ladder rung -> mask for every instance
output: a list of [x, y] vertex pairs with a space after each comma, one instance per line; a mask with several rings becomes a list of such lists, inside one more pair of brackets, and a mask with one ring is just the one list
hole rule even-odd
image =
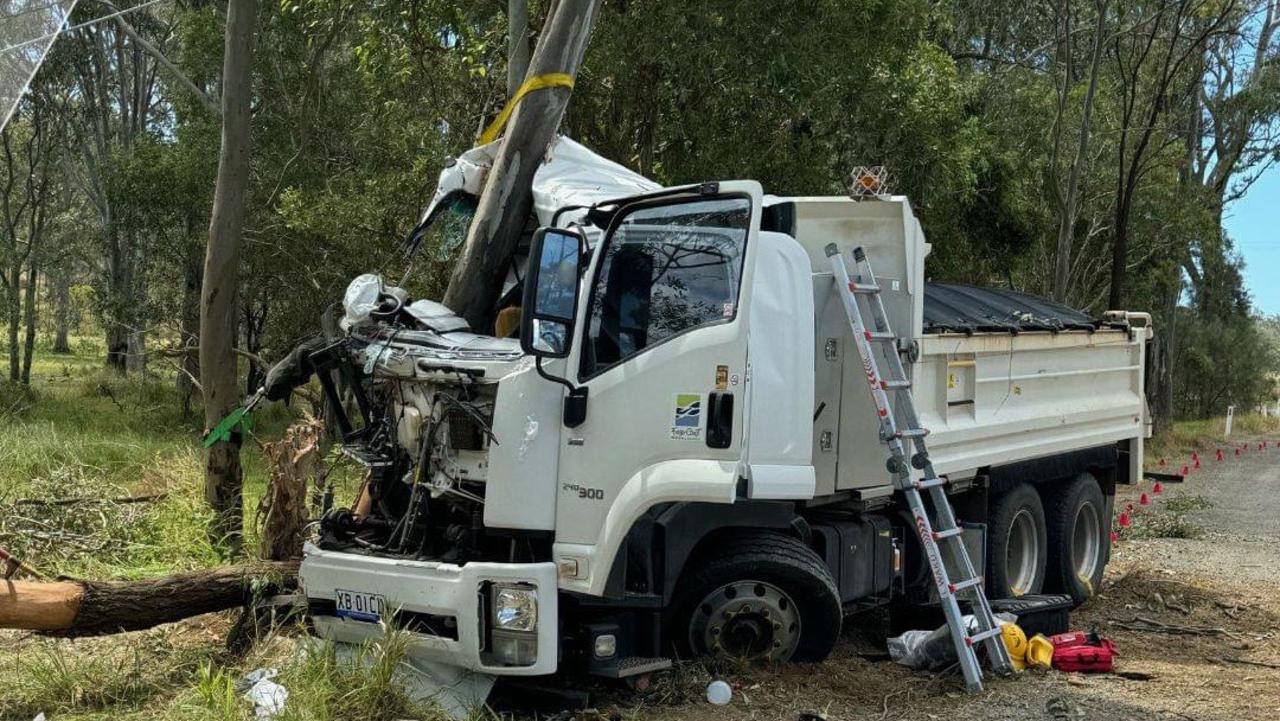
[[949, 481], [945, 478], [937, 477], [939, 478], [933, 478], [913, 481], [913, 486], [917, 489], [926, 489], [946, 485]]
[[[891, 454], [887, 467], [894, 475], [896, 484], [906, 497], [921, 526], [929, 530], [922, 537], [938, 593], [948, 610], [948, 624], [951, 636], [957, 645], [964, 644], [958, 659], [968, 691], [981, 691], [983, 673], [973, 646], [984, 641], [992, 669], [1011, 672], [1010, 657], [1002, 642], [991, 640], [1003, 633], [986, 602], [981, 575], [951, 582], [937, 542], [947, 539], [960, 545], [950, 547], [967, 575], [975, 572], [963, 539], [963, 528], [957, 525], [945, 489], [928, 494], [941, 525], [932, 529], [923, 514], [927, 513], [921, 491], [946, 486], [948, 478], [936, 476], [922, 441], [914, 442], [916, 467], [921, 469], [926, 477], [913, 481], [905, 455], [908, 445], [898, 439], [921, 439], [930, 433], [924, 428], [898, 429], [883, 395], [876, 396], [880, 428], [879, 440], [887, 444]], [[855, 343], [873, 387], [883, 391], [905, 391], [895, 398], [908, 426], [920, 425], [911, 393], [912, 383], [906, 376], [889, 346], [878, 346], [892, 367], [889, 379], [881, 379], [871, 342], [899, 342], [885, 316], [880, 286], [862, 247], [853, 248], [853, 257], [859, 273], [851, 276], [838, 246], [830, 242], [825, 249], [835, 280], [834, 287], [841, 296], [855, 340], [860, 333], [863, 341]], [[971, 632], [960, 616], [957, 592], [968, 590], [983, 632]], [[872, 295], [867, 305], [873, 324], [868, 324], [868, 318], [853, 294]], [[846, 290], [840, 290], [840, 283], [848, 284]]]
[[949, 585], [949, 590], [953, 593], [980, 585], [984, 582], [982, 575], [959, 582], [954, 582]]
[[1002, 630], [998, 622], [994, 628], [971, 635], [966, 638], [966, 644], [972, 646], [988, 639], [993, 638], [1002, 634]]

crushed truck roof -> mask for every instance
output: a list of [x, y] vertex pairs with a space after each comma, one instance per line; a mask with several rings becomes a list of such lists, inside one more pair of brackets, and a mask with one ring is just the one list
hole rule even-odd
[[[953, 283], [931, 283], [925, 286], [923, 331], [930, 334], [955, 333], [1091, 330], [1100, 325], [1086, 314], [1054, 301], [1015, 291]], [[600, 155], [566, 136], [557, 136], [544, 155], [532, 181], [533, 209], [540, 223], [561, 225], [581, 219], [583, 206], [662, 189], [660, 184]], [[447, 197], [459, 191], [475, 197], [481, 194], [487, 173], [500, 146], [500, 140], [467, 151], [449, 162], [440, 174], [436, 190], [422, 217], [424, 224]], [[766, 206], [786, 200], [773, 196], [766, 196]], [[590, 229], [588, 239], [595, 242], [598, 231]]]

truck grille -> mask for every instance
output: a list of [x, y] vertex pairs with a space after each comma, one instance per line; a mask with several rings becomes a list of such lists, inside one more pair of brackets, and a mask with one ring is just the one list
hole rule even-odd
[[471, 415], [461, 409], [453, 408], [447, 412], [447, 419], [449, 426], [450, 447], [457, 450], [476, 451], [484, 450], [485, 434], [484, 430]]

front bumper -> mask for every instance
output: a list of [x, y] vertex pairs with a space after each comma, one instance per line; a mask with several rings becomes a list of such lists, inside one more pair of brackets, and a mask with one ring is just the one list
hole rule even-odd
[[[331, 609], [339, 590], [379, 594], [385, 599], [387, 613], [424, 622], [406, 624], [410, 638], [409, 655], [419, 659], [441, 662], [496, 675], [531, 676], [555, 673], [558, 662], [558, 602], [557, 571], [554, 563], [468, 563], [461, 566], [448, 563], [377, 557], [323, 550], [308, 542], [299, 573], [300, 583], [312, 609], [311, 617], [315, 631], [320, 637], [346, 643], [362, 643], [379, 638], [384, 631], [380, 625], [336, 616]], [[528, 584], [536, 588], [538, 604], [535, 662], [529, 666], [500, 665], [487, 651], [489, 619], [485, 615], [484, 587], [491, 582]]]

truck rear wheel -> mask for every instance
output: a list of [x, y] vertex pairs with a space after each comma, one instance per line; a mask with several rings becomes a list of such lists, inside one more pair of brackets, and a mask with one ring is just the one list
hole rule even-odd
[[713, 655], [748, 660], [815, 662], [824, 659], [834, 647], [842, 624], [842, 609], [837, 588], [829, 570], [815, 552], [796, 539], [776, 533], [748, 532], [717, 540], [719, 548], [692, 561], [676, 589], [675, 613], [671, 627], [675, 647], [694, 655]]
[[1039, 494], [1029, 484], [1021, 484], [998, 496], [991, 502], [988, 519], [987, 548], [987, 590], [991, 598], [1010, 598], [1041, 592], [1044, 583], [1047, 563], [1047, 538], [1045, 513]]
[[1096, 480], [1090, 474], [1082, 474], [1049, 499], [1047, 516], [1049, 544], [1047, 585], [1053, 590], [1071, 595], [1077, 604], [1082, 603], [1094, 594], [1099, 587], [1105, 567], [1109, 540], [1105, 523], [1106, 515], [1104, 497]]

